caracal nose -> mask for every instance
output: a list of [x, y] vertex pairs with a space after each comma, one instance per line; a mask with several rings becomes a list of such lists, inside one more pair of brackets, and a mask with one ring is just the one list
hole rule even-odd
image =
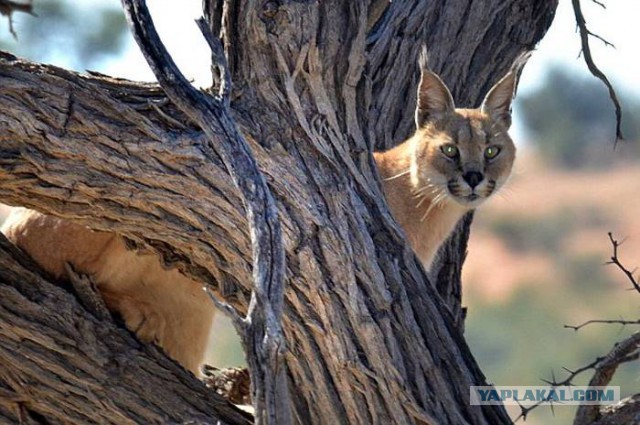
[[463, 175], [463, 179], [467, 182], [472, 189], [474, 189], [484, 178], [483, 174], [479, 172], [475, 171], [470, 171], [472, 172], [468, 172]]

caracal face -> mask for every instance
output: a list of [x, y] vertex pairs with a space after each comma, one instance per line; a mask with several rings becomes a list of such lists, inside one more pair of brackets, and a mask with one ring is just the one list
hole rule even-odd
[[437, 204], [445, 202], [454, 202], [465, 208], [471, 209], [477, 207], [500, 189], [509, 178], [515, 158], [516, 148], [505, 127], [479, 109], [455, 109], [441, 118], [418, 130], [416, 135], [421, 141], [421, 149], [417, 149], [415, 158], [412, 162], [412, 178], [416, 193], [429, 196]]
[[418, 103], [416, 111], [416, 132], [411, 142], [416, 145], [411, 163], [411, 181], [418, 196], [426, 196], [432, 201], [432, 205], [453, 202], [466, 209], [476, 208], [499, 190], [509, 178], [515, 158], [516, 148], [508, 132], [511, 122], [511, 105], [515, 92], [518, 75], [528, 56], [524, 56], [515, 63], [513, 69], [491, 89], [478, 109], [456, 109], [450, 91], [438, 76], [427, 68], [423, 68], [418, 93]]

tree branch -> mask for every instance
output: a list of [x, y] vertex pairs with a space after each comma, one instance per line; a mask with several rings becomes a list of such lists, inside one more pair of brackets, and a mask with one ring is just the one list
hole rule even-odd
[[31, 0], [16, 1], [14, 0], [0, 0], [0, 15], [7, 16], [9, 24], [9, 28], [10, 32], [14, 38], [18, 38], [13, 26], [12, 14], [15, 12], [22, 12], [26, 13], [33, 14], [33, 5]]
[[[218, 156], [204, 148], [204, 136], [199, 128], [169, 101], [158, 85], [134, 83], [102, 76], [82, 76], [54, 67], [20, 61], [10, 55], [0, 53], [0, 143], [0, 194], [4, 203], [24, 206], [77, 221], [98, 230], [114, 231], [144, 246], [151, 247], [162, 255], [166, 264], [175, 267], [209, 285], [229, 302], [245, 311], [251, 287], [251, 251], [244, 209], [240, 196]], [[184, 125], [178, 128], [174, 123], [175, 119]], [[220, 129], [216, 140], [224, 138]]]
[[577, 325], [564, 325], [564, 328], [571, 329], [577, 331], [586, 326], [599, 323], [602, 324], [619, 324], [623, 326], [630, 325], [640, 325], [640, 319], [638, 320], [610, 319], [612, 320], [606, 319], [597, 319], [595, 320], [590, 320], [586, 321], [581, 324]]
[[[590, 369], [596, 369], [588, 386], [607, 386], [614, 374], [619, 364], [637, 359], [640, 355], [638, 349], [640, 345], [640, 333], [635, 333], [623, 341], [615, 344], [613, 349], [604, 357], [599, 357], [589, 364], [574, 371], [562, 368], [570, 374], [563, 380], [558, 382], [552, 372], [552, 380], [542, 380], [553, 387], [573, 385], [573, 381], [577, 376]], [[581, 405], [576, 414], [573, 425], [584, 425], [595, 424], [601, 417], [601, 410], [599, 405]], [[606, 264], [615, 264], [625, 275], [633, 285], [633, 289], [638, 290], [639, 286], [632, 273], [618, 260], [618, 248], [621, 244], [609, 231], [608, 235], [612, 245], [613, 252], [610, 261]], [[596, 323], [631, 325], [640, 324], [640, 320], [631, 321], [621, 319], [617, 320], [589, 320], [577, 326], [564, 324], [564, 327], [577, 331], [588, 325]], [[530, 412], [548, 400], [543, 400], [529, 407], [520, 406], [521, 412], [517, 420], [521, 418], [525, 419]], [[623, 414], [627, 414], [629, 409], [627, 408]], [[612, 417], [617, 414], [614, 410]]]
[[[205, 146], [219, 155], [243, 198], [249, 223], [253, 258], [253, 276], [255, 285], [244, 326], [238, 327], [251, 374], [252, 394], [257, 424], [291, 424], [291, 409], [283, 357], [286, 346], [281, 327], [284, 285], [284, 251], [278, 211], [270, 191], [248, 145], [231, 116], [229, 108], [230, 77], [220, 45], [207, 30], [207, 26], [202, 19], [198, 23], [211, 48], [223, 81], [220, 86], [220, 99], [214, 99], [195, 89], [180, 72], [161, 42], [143, 0], [122, 0], [131, 29], [138, 44], [162, 87], [172, 101], [203, 130], [210, 139]], [[225, 138], [214, 145], [213, 141], [217, 139], [221, 128]]]
[[231, 90], [232, 85], [231, 74], [223, 48], [221, 40], [215, 36], [212, 31], [213, 25], [209, 23], [205, 18], [200, 18], [195, 21], [210, 48], [212, 55], [212, 68], [213, 74], [219, 85], [219, 89], [218, 94], [224, 105], [227, 110], [230, 106]]
[[622, 131], [622, 108], [616, 92], [612, 85], [604, 73], [598, 68], [593, 60], [589, 44], [589, 36], [594, 36], [602, 41], [607, 45], [612, 45], [603, 38], [594, 34], [588, 30], [581, 6], [580, 0], [572, 0], [573, 8], [580, 36], [583, 55], [587, 66], [592, 75], [599, 79], [607, 88], [611, 99], [615, 107], [616, 123], [616, 129], [615, 142], [624, 139]]
[[620, 269], [630, 282], [633, 289], [640, 293], [640, 286], [634, 276], [632, 271], [628, 269], [619, 261], [618, 254], [618, 247], [622, 244], [613, 237], [610, 231], [608, 235], [612, 245], [613, 252], [609, 262], [606, 264], [611, 264], [615, 265], [619, 269]]
[[[589, 382], [589, 387], [602, 386], [607, 386], [613, 377], [619, 365], [625, 362], [636, 360], [640, 354], [640, 333], [635, 333], [622, 341], [615, 344], [612, 350], [594, 366], [595, 370], [594, 374]], [[599, 419], [601, 415], [599, 405], [580, 405], [576, 413], [573, 424], [576, 425], [590, 425]]]

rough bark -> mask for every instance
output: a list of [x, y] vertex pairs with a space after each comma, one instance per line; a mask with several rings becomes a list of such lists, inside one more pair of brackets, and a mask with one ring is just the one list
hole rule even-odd
[[617, 405], [602, 407], [600, 410], [599, 418], [596, 420], [587, 424], [591, 425], [609, 425], [632, 424], [638, 423], [638, 413], [640, 409], [640, 394], [636, 394], [621, 400]]
[[[204, 2], [214, 31], [221, 28], [234, 82], [231, 113], [248, 141], [277, 202], [284, 233], [287, 275], [283, 323], [288, 349], [286, 360], [296, 421], [306, 423], [509, 423], [502, 406], [468, 406], [469, 386], [485, 382], [458, 329], [460, 305], [459, 267], [462, 262], [468, 225], [452, 242], [445, 263], [454, 268], [437, 285], [449, 305], [445, 305], [418, 265], [382, 199], [370, 151], [400, 143], [412, 130], [418, 53], [424, 40], [430, 47], [430, 65], [442, 75], [459, 105], [477, 105], [485, 91], [504, 73], [518, 54], [534, 46], [549, 26], [558, 1], [383, 1], [261, 2], [242, 0]], [[219, 160], [203, 155], [203, 145], [225, 142], [223, 131], [206, 136], [167, 100], [157, 88], [98, 76], [80, 76], [60, 69], [21, 62], [5, 56], [0, 63], [0, 195], [4, 201], [83, 221], [96, 228], [114, 230], [161, 253], [165, 261], [202, 280], [241, 311], [245, 312], [252, 287], [250, 242], [241, 198]]]

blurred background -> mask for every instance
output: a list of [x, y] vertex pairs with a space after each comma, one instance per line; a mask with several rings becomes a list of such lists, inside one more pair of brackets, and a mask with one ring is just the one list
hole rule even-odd
[[[524, 70], [514, 111], [515, 124], [512, 133], [520, 151], [513, 177], [501, 193], [477, 212], [464, 271], [464, 302], [468, 307], [466, 337], [489, 381], [498, 385], [543, 385], [541, 379], [566, 376], [563, 367], [575, 369], [610, 351], [614, 343], [635, 330], [617, 325], [591, 325], [577, 332], [563, 328], [565, 324], [576, 325], [590, 319], [639, 319], [640, 294], [632, 291], [621, 272], [606, 263], [611, 253], [608, 231], [624, 242], [620, 249], [620, 259], [630, 270], [640, 265], [640, 64], [638, 52], [640, 4], [637, 0], [604, 0], [606, 11], [590, 0], [582, 3], [589, 28], [616, 45], [615, 50], [592, 37], [591, 42], [595, 61], [613, 82], [623, 103], [625, 140], [614, 146], [615, 124], [613, 107], [603, 85], [589, 74], [580, 56], [580, 47], [570, 0], [561, 0], [553, 26]], [[34, 0], [36, 17], [23, 14], [14, 15], [14, 27], [19, 39], [12, 39], [6, 17], [0, 18], [0, 48], [27, 58], [81, 71], [88, 69], [119, 77], [151, 81], [155, 79], [128, 32], [118, 0], [98, 0], [78, 2], [67, 0]], [[148, 2], [160, 33], [182, 71], [202, 88], [210, 84], [209, 53], [192, 19], [200, 15], [201, 0], [178, 2], [159, 0]], [[222, 319], [215, 324], [218, 343], [211, 353], [212, 362], [218, 366], [243, 365], [243, 356], [229, 324]], [[526, 423], [539, 424], [570, 424], [575, 407], [559, 406], [552, 412], [547, 406], [532, 412]], [[622, 366], [611, 385], [620, 385], [623, 396], [640, 392], [639, 366], [634, 363]], [[590, 375], [573, 383], [585, 385]], [[0, 208], [0, 220], [8, 209]], [[519, 409], [509, 409], [516, 417]]]

